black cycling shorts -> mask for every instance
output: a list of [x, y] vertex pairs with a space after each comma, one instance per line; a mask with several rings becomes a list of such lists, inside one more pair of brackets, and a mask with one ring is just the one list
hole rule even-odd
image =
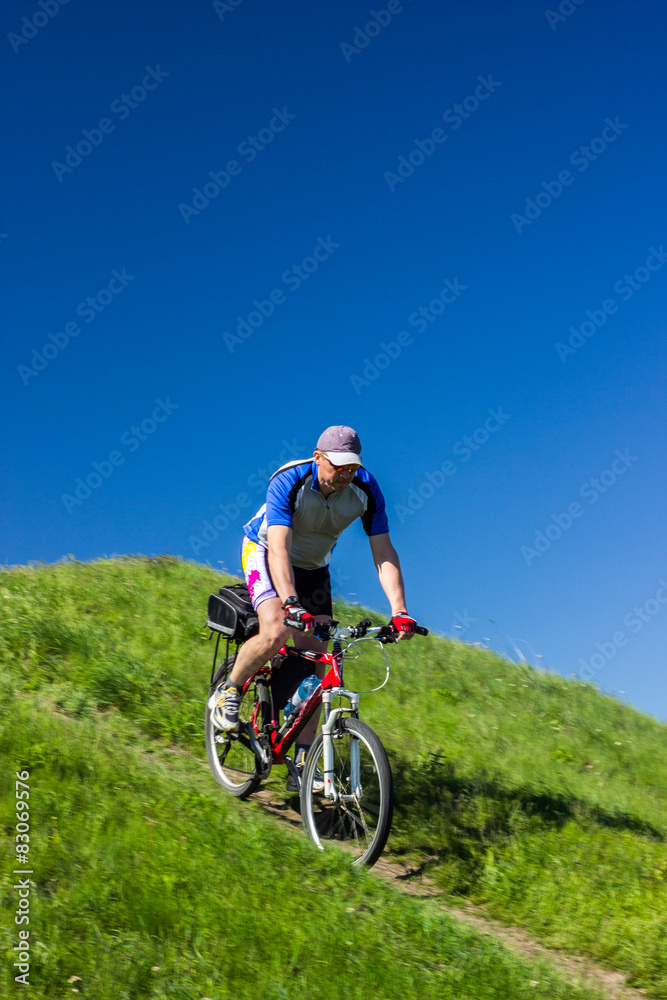
[[[254, 611], [264, 599], [277, 597], [268, 565], [267, 549], [245, 537], [243, 542], [241, 558], [244, 573]], [[311, 614], [333, 616], [329, 570], [327, 566], [311, 570], [293, 566], [297, 596], [306, 610]]]
[[330, 575], [328, 566], [312, 570], [303, 569], [295, 566], [293, 567], [297, 596], [304, 609], [314, 615], [322, 615], [333, 616]]

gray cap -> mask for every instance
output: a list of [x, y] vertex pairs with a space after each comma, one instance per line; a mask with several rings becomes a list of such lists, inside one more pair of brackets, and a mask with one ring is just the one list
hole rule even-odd
[[355, 430], [345, 425], [336, 425], [327, 428], [320, 436], [317, 442], [317, 450], [322, 451], [332, 463], [340, 465], [356, 463], [361, 464], [361, 446], [359, 438]]

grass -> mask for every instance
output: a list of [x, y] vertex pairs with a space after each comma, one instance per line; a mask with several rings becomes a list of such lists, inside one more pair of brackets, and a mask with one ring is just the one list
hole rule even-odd
[[[368, 875], [312, 851], [302, 835], [290, 836], [246, 806], [223, 796], [196, 760], [159, 749], [174, 745], [202, 757], [202, 707], [213, 652], [202, 627], [207, 594], [222, 581], [212, 570], [163, 556], [154, 560], [129, 558], [13, 569], [0, 574], [0, 688], [11, 709], [0, 736], [0, 749], [17, 763], [17, 746], [34, 777], [39, 878], [34, 922], [48, 929], [32, 981], [46, 982], [42, 996], [64, 996], [62, 982], [86, 969], [86, 995], [98, 997], [283, 996], [329, 994], [396, 996], [518, 997], [540, 995], [571, 998], [588, 995], [522, 965], [488, 940], [455, 926], [427, 903], [399, 898]], [[361, 698], [362, 716], [378, 732], [391, 755], [398, 806], [389, 851], [424, 860], [445, 892], [484, 904], [490, 913], [533, 931], [544, 940], [623, 970], [652, 997], [667, 998], [667, 727], [586, 685], [510, 663], [484, 651], [433, 637], [389, 649], [392, 677], [383, 691]], [[383, 680], [383, 665], [374, 651], [347, 665], [347, 685], [364, 688]], [[276, 925], [267, 902], [267, 886], [285, 913]], [[337, 613], [345, 622], [360, 617], [359, 609], [341, 606]], [[3, 806], [3, 831], [10, 834], [13, 819]]]
[[450, 893], [466, 895], [500, 918], [528, 928], [550, 944], [586, 954], [629, 974], [631, 981], [657, 997], [667, 997], [667, 805], [667, 727], [582, 683], [512, 665], [490, 654], [441, 640], [430, 640], [427, 654], [396, 648], [393, 684], [401, 692], [402, 716], [412, 720], [406, 725], [397, 720], [387, 693], [381, 692], [364, 713], [391, 749], [397, 788], [398, 815], [390, 848], [435, 856], [434, 877]]
[[[566, 984], [544, 961], [524, 962], [488, 938], [463, 928], [426, 902], [402, 897], [364, 871], [352, 870], [344, 857], [320, 855], [299, 833], [281, 830], [266, 817], [217, 791], [202, 765], [193, 758], [148, 748], [137, 726], [115, 713], [76, 718], [19, 695], [8, 699], [0, 733], [0, 755], [3, 760], [1, 822], [6, 841], [13, 840], [13, 772], [30, 770], [31, 880], [31, 997], [56, 998], [71, 996], [73, 988], [96, 1000], [232, 998], [279, 1000], [299, 996], [318, 998], [435, 998], [594, 1000], [595, 993]], [[12, 949], [17, 939], [13, 918], [17, 902], [10, 875], [2, 900], [4, 958], [0, 981], [7, 997], [13, 984]], [[5, 869], [11, 866], [9, 842], [3, 856]]]

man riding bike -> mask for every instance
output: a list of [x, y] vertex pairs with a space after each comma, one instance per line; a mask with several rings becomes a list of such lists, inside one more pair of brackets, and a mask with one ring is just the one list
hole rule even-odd
[[[244, 683], [282, 647], [291, 633], [296, 647], [324, 652], [327, 646], [312, 635], [314, 622], [329, 622], [332, 617], [331, 587], [328, 566], [333, 548], [343, 530], [359, 516], [369, 540], [379, 579], [391, 607], [391, 623], [399, 639], [412, 638], [416, 622], [407, 614], [400, 560], [390, 540], [384, 498], [374, 477], [362, 466], [360, 441], [354, 429], [340, 425], [327, 428], [318, 440], [313, 459], [291, 461], [277, 470], [269, 482], [266, 502], [244, 528], [242, 564], [252, 603], [259, 619], [260, 633], [246, 641], [239, 651], [234, 667], [226, 682], [219, 686], [208, 702], [214, 727], [228, 732], [238, 729], [238, 714]], [[302, 730], [295, 754], [295, 766], [301, 770], [320, 721], [315, 715]], [[297, 790], [290, 777], [287, 790]]]

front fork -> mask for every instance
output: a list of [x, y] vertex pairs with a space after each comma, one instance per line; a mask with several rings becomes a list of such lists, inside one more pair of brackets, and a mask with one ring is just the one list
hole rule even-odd
[[[358, 694], [343, 688], [332, 688], [323, 691], [322, 696], [325, 719], [322, 729], [323, 745], [323, 762], [324, 796], [334, 803], [356, 796], [360, 785], [360, 751], [359, 740], [353, 739], [351, 743], [350, 754], [350, 776], [352, 796], [340, 793], [335, 785], [334, 776], [334, 748], [333, 743], [339, 719], [345, 714], [354, 717], [358, 717]], [[332, 698], [341, 696], [349, 700], [349, 708], [340, 707], [332, 709]]]

